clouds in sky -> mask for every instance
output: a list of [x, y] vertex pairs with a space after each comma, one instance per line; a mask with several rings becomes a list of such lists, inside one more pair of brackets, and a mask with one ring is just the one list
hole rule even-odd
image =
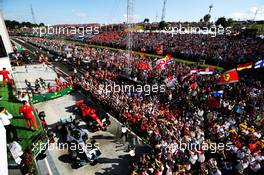
[[[257, 6], [253, 6], [248, 9], [249, 10], [243, 11], [235, 12], [231, 14], [231, 17], [237, 20], [239, 19], [242, 20], [253, 20], [255, 16], [255, 13], [256, 15], [256, 19], [254, 20], [264, 20], [264, 5], [263, 5], [256, 7]], [[257, 12], [257, 15], [256, 13]]]

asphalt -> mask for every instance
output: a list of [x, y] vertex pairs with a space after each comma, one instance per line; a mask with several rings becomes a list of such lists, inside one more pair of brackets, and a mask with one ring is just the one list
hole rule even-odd
[[[51, 169], [54, 174], [69, 175], [106, 175], [123, 175], [128, 174], [129, 159], [130, 157], [126, 151], [127, 147], [127, 144], [122, 144], [122, 140], [116, 140], [116, 137], [108, 131], [100, 131], [92, 133], [86, 130], [88, 134], [89, 140], [88, 139], [89, 144], [94, 139], [98, 144], [99, 142], [99, 147], [102, 153], [98, 160], [97, 164], [93, 166], [89, 164], [82, 167], [78, 169], [74, 169], [71, 167], [69, 154], [67, 150], [55, 146], [61, 143], [59, 138], [55, 138], [55, 143], [50, 144], [47, 154]], [[71, 116], [74, 118], [79, 117], [66, 110], [66, 109], [74, 104], [75, 101], [81, 99], [86, 98], [84, 95], [78, 92], [47, 102], [39, 103], [33, 106], [40, 111], [45, 111], [47, 117], [46, 120], [47, 124], [55, 129], [61, 119], [65, 119]], [[48, 173], [42, 159], [39, 163], [41, 171], [44, 175]]]

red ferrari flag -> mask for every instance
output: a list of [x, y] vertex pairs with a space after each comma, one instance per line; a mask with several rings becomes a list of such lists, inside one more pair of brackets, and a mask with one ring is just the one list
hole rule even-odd
[[236, 69], [232, 69], [232, 70], [227, 71], [219, 78], [218, 83], [218, 84], [223, 85], [221, 84], [226, 84], [238, 82], [239, 80], [238, 74]]
[[253, 62], [250, 62], [246, 63], [237, 65], [237, 71], [240, 71], [246, 69], [251, 69], [253, 66]]

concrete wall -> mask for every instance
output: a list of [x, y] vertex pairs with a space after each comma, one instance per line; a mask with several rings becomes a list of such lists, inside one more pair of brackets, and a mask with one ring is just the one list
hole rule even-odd
[[3, 42], [5, 46], [7, 54], [12, 53], [13, 51], [13, 49], [11, 43], [6, 27], [6, 24], [5, 26], [3, 15], [1, 10], [0, 13], [0, 34], [3, 40]]
[[[0, 34], [2, 38], [3, 42], [5, 46], [5, 51], [6, 49], [7, 54], [9, 54], [13, 52], [13, 50], [9, 36], [4, 22], [3, 16], [1, 10], [0, 13]], [[4, 67], [11, 72], [11, 67], [9, 57], [3, 57], [1, 58], [0, 59], [0, 69], [1, 71], [3, 67]], [[0, 76], [0, 81], [2, 81], [2, 76]]]
[[[128, 138], [127, 143], [128, 141], [129, 145], [134, 144], [132, 145], [136, 146], [136, 155], [139, 156], [143, 154], [150, 154], [152, 149], [151, 146], [143, 142], [141, 138], [136, 135], [136, 134], [129, 130], [128, 133]], [[109, 116], [110, 122], [111, 120], [111, 124], [107, 129], [107, 131], [114, 135], [116, 140], [119, 140], [122, 133], [121, 131], [122, 125], [119, 121], [112, 116], [107, 113]], [[123, 141], [125, 141], [125, 139], [123, 136]]]
[[[114, 135], [116, 138], [120, 138], [121, 134], [122, 134], [121, 130], [122, 126], [122, 123], [121, 123], [116, 119], [109, 114], [107, 112], [107, 115], [111, 118], [109, 118], [111, 122], [111, 124], [107, 129], [107, 131]], [[145, 144], [140, 137], [139, 138], [136, 134], [129, 130], [128, 135], [128, 142], [130, 142], [130, 144], [139, 145], [145, 145]]]

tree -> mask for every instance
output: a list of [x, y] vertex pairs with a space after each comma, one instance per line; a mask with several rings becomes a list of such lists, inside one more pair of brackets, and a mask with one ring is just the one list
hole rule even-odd
[[215, 25], [218, 25], [216, 26], [220, 25], [224, 27], [232, 26], [234, 22], [232, 18], [229, 18], [227, 21], [225, 17], [220, 17], [220, 19], [219, 17], [215, 23]]
[[203, 18], [204, 22], [208, 23], [210, 21], [211, 15], [210, 14], [206, 14]]
[[143, 22], [144, 23], [149, 23], [149, 19], [147, 18], [145, 18]]
[[30, 22], [21, 22], [21, 23], [17, 21], [13, 20], [5, 20], [6, 27], [11, 30], [14, 29], [24, 27], [31, 27], [29, 28], [39, 26], [45, 26], [44, 23], [40, 23], [38, 26], [38, 24], [34, 24]]
[[168, 24], [168, 23], [164, 21], [161, 21], [159, 24], [159, 29], [162, 30], [169, 25]]
[[5, 20], [6, 27], [9, 29], [11, 29], [20, 28], [21, 26], [22, 25], [18, 22], [14, 20], [10, 21], [12, 20]]
[[230, 17], [227, 21], [227, 26], [232, 26], [234, 24], [234, 20], [231, 18]]

